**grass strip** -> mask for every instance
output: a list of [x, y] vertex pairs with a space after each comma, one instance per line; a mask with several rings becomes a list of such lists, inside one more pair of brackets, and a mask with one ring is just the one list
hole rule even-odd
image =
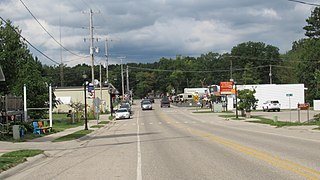
[[202, 111], [198, 110], [200, 111], [194, 111], [191, 113], [215, 113], [213, 111], [209, 110], [200, 110]]
[[239, 120], [244, 120], [246, 119], [240, 116], [239, 116], [237, 119], [235, 115], [231, 114], [221, 114], [223, 115], [219, 115], [219, 117], [226, 118], [226, 119]]
[[275, 121], [271, 119], [266, 118], [259, 116], [252, 116], [252, 118], [259, 119], [259, 121], [246, 121], [249, 122], [256, 123], [267, 124], [278, 127], [291, 126], [296, 126], [313, 125], [317, 125], [317, 122], [316, 121], [308, 122], [297, 122], [281, 121]]
[[97, 124], [108, 124], [110, 122], [108, 121], [102, 121]]
[[81, 130], [76, 132], [75, 132], [71, 134], [69, 134], [65, 136], [63, 136], [52, 141], [53, 142], [57, 142], [68, 141], [78, 139], [92, 132], [94, 130]]
[[39, 150], [35, 149], [36, 150], [19, 150], [11, 152], [6, 153], [1, 156], [0, 157], [0, 173], [4, 171], [21, 163], [25, 162], [28, 157], [32, 157], [37, 155], [43, 153], [43, 150]]
[[103, 125], [94, 125], [89, 128], [101, 128], [105, 126]]

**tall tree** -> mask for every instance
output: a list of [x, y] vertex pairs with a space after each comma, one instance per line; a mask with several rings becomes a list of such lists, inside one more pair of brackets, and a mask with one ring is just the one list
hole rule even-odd
[[302, 29], [306, 30], [305, 35], [310, 38], [320, 38], [320, 7], [315, 7], [315, 9], [311, 12], [311, 16], [307, 19], [306, 18], [307, 25]]
[[245, 84], [259, 84], [260, 80], [256, 75], [257, 75], [257, 71], [256, 70], [253, 66], [253, 64], [254, 63], [250, 62], [246, 64], [244, 68], [244, 72], [243, 72], [241, 81], [238, 83]]
[[5, 94], [9, 94], [13, 87], [17, 79], [18, 72], [19, 66], [23, 61], [29, 58], [29, 54], [30, 54], [25, 43], [21, 40], [19, 35], [22, 31], [17, 28], [19, 27], [14, 27], [11, 22], [12, 21], [7, 20], [7, 23], [0, 21], [0, 65], [2, 66], [4, 74], [7, 80], [3, 83], [1, 83], [0, 90], [1, 93]]
[[[253, 42], [249, 41], [249, 42], [242, 43], [232, 48], [231, 53], [233, 68], [236, 69], [244, 69], [246, 65], [246, 64], [251, 63], [254, 68], [260, 68], [260, 69], [255, 75], [258, 82], [263, 83], [269, 83], [269, 65], [277, 65], [281, 62], [279, 56], [280, 58], [279, 48], [276, 47], [271, 45], [266, 45], [262, 42]], [[245, 71], [241, 70], [242, 71], [236, 71], [234, 74], [235, 78], [239, 83]], [[278, 81], [277, 79], [274, 81]]]

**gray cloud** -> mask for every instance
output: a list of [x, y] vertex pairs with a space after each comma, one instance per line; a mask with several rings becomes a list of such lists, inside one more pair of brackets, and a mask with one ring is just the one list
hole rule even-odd
[[[91, 9], [96, 12], [93, 16], [93, 20], [95, 28], [95, 37], [101, 38], [94, 44], [101, 49], [96, 56], [96, 61], [105, 61], [104, 41], [107, 36], [111, 40], [109, 51], [112, 63], [119, 63], [118, 56], [127, 56], [125, 62], [152, 62], [157, 60], [161, 57], [173, 57], [177, 54], [197, 56], [210, 51], [222, 53], [230, 51], [233, 46], [246, 41], [259, 41], [279, 47], [283, 53], [289, 50], [293, 41], [304, 37], [304, 32], [302, 28], [305, 24], [305, 20], [310, 14], [313, 7], [282, 0], [259, 1], [255, 0], [198, 0], [150, 0], [146, 1], [138, 0], [133, 1], [123, 0], [79, 0], [75, 1], [51, 0], [22, 0], [46, 29], [58, 40], [61, 32], [61, 43], [70, 50], [82, 56], [89, 55], [89, 43], [83, 40], [89, 36], [89, 30], [84, 28], [89, 27], [89, 15], [82, 12]], [[3, 18], [12, 20], [14, 25], [20, 26], [22, 33], [33, 44], [56, 61], [60, 62], [60, 47], [41, 28], [19, 1], [4, 0], [0, 2], [0, 11]], [[71, 66], [80, 63], [90, 63], [90, 58], [80, 58], [67, 52], [63, 52], [64, 62]], [[52, 63], [31, 49], [34, 54], [44, 63], [48, 64]]]

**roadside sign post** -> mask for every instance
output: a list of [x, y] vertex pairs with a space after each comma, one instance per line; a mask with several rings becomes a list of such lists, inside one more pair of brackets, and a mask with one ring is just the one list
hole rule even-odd
[[286, 95], [289, 99], [289, 104], [290, 118], [290, 123], [291, 121], [291, 101], [290, 97], [294, 95], [291, 93], [287, 93]]

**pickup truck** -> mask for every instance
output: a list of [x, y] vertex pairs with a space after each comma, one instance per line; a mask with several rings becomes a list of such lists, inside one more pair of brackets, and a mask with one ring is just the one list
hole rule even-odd
[[162, 98], [160, 102], [161, 109], [163, 107], [170, 107], [170, 100], [167, 98]]

